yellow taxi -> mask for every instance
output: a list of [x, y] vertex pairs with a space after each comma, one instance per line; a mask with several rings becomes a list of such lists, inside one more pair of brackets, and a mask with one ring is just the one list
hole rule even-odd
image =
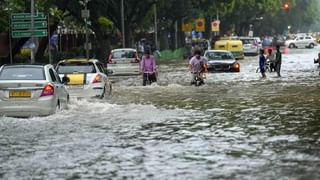
[[242, 41], [240, 40], [231, 39], [227, 40], [219, 40], [215, 42], [214, 47], [215, 50], [223, 50], [230, 51], [236, 59], [244, 59], [244, 54]]
[[106, 97], [111, 95], [112, 85], [107, 76], [105, 72], [103, 64], [99, 61], [95, 59], [69, 59], [65, 60], [59, 61], [56, 67], [56, 70], [61, 78], [66, 77], [70, 80], [66, 85], [66, 87], [71, 97], [77, 97], [90, 98], [94, 97], [102, 99]]

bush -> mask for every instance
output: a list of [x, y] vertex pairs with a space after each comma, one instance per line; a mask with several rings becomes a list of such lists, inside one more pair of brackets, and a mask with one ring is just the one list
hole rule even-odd
[[186, 49], [184, 48], [180, 48], [173, 51], [171, 50], [165, 50], [160, 52], [160, 55], [157, 56], [157, 59], [160, 60], [180, 60], [184, 59], [184, 56], [186, 52]]
[[13, 63], [14, 62], [19, 64], [22, 63], [31, 63], [30, 53], [27, 52], [27, 51], [23, 51], [19, 54], [15, 55]]

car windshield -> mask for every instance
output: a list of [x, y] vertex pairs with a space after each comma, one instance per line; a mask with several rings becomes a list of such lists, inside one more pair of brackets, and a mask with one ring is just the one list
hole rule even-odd
[[43, 67], [11, 67], [7, 66], [9, 67], [4, 67], [0, 73], [0, 80], [45, 80], [45, 77]]
[[114, 51], [112, 54], [112, 58], [115, 59], [131, 58], [135, 58], [135, 52], [133, 51]]
[[242, 40], [243, 44], [253, 44], [254, 42], [254, 40], [252, 39], [242, 39], [241, 42]]
[[63, 63], [59, 64], [57, 68], [57, 72], [60, 74], [80, 73], [96, 73], [96, 70], [93, 63], [87, 62], [73, 62], [71, 63]]
[[208, 52], [207, 51], [206, 56], [209, 60], [227, 60], [234, 59], [232, 54], [229, 52]]

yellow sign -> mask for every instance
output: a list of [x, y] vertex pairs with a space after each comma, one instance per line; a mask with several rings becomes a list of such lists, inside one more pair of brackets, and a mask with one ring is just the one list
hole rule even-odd
[[212, 32], [219, 32], [220, 30], [220, 21], [218, 20], [214, 21], [211, 23], [211, 26]]
[[192, 23], [188, 22], [190, 23], [183, 23], [182, 26], [182, 31], [185, 32], [192, 32]]
[[198, 18], [197, 20], [196, 18], [195, 25], [195, 30], [198, 32], [204, 32], [205, 30], [205, 19], [203, 18]]
[[29, 91], [10, 91], [9, 93], [9, 97], [31, 97], [31, 92]]
[[65, 75], [71, 80], [68, 82], [68, 85], [83, 85], [85, 81], [84, 82], [85, 78], [84, 80], [85, 76], [85, 74], [69, 74]]

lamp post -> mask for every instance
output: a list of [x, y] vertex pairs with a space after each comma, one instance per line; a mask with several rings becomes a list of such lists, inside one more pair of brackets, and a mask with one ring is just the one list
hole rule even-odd
[[124, 0], [121, 0], [121, 19], [122, 33], [122, 45], [124, 49], [125, 47], [125, 30], [124, 15]]
[[[14, 63], [13, 62], [12, 49], [12, 39], [11, 32], [12, 30], [10, 25], [9, 28], [9, 44], [10, 58], [10, 64]], [[12, 9], [10, 8], [5, 8], [5, 11], [8, 11], [9, 17], [9, 24], [11, 24], [11, 17], [10, 19]]]
[[88, 29], [88, 19], [90, 16], [90, 12], [87, 8], [87, 5], [90, 0], [84, 0], [84, 3], [83, 1], [85, 8], [85, 9], [81, 11], [81, 15], [83, 19], [84, 17], [85, 25], [85, 46], [86, 54], [86, 58], [89, 59], [89, 36], [88, 32], [89, 34]]
[[158, 49], [158, 34], [157, 19], [157, 0], [155, 0], [154, 9], [154, 25], [155, 39], [155, 45], [157, 51]]
[[32, 44], [31, 51], [31, 64], [34, 64], [35, 62], [35, 45], [34, 30], [34, 10], [35, 12], [34, 6], [35, 8], [34, 0], [31, 0], [31, 39], [33, 46]]
[[58, 25], [57, 34], [58, 32], [58, 51], [61, 51], [61, 46], [62, 42], [61, 44], [62, 39], [61, 38], [62, 30], [62, 26]]

